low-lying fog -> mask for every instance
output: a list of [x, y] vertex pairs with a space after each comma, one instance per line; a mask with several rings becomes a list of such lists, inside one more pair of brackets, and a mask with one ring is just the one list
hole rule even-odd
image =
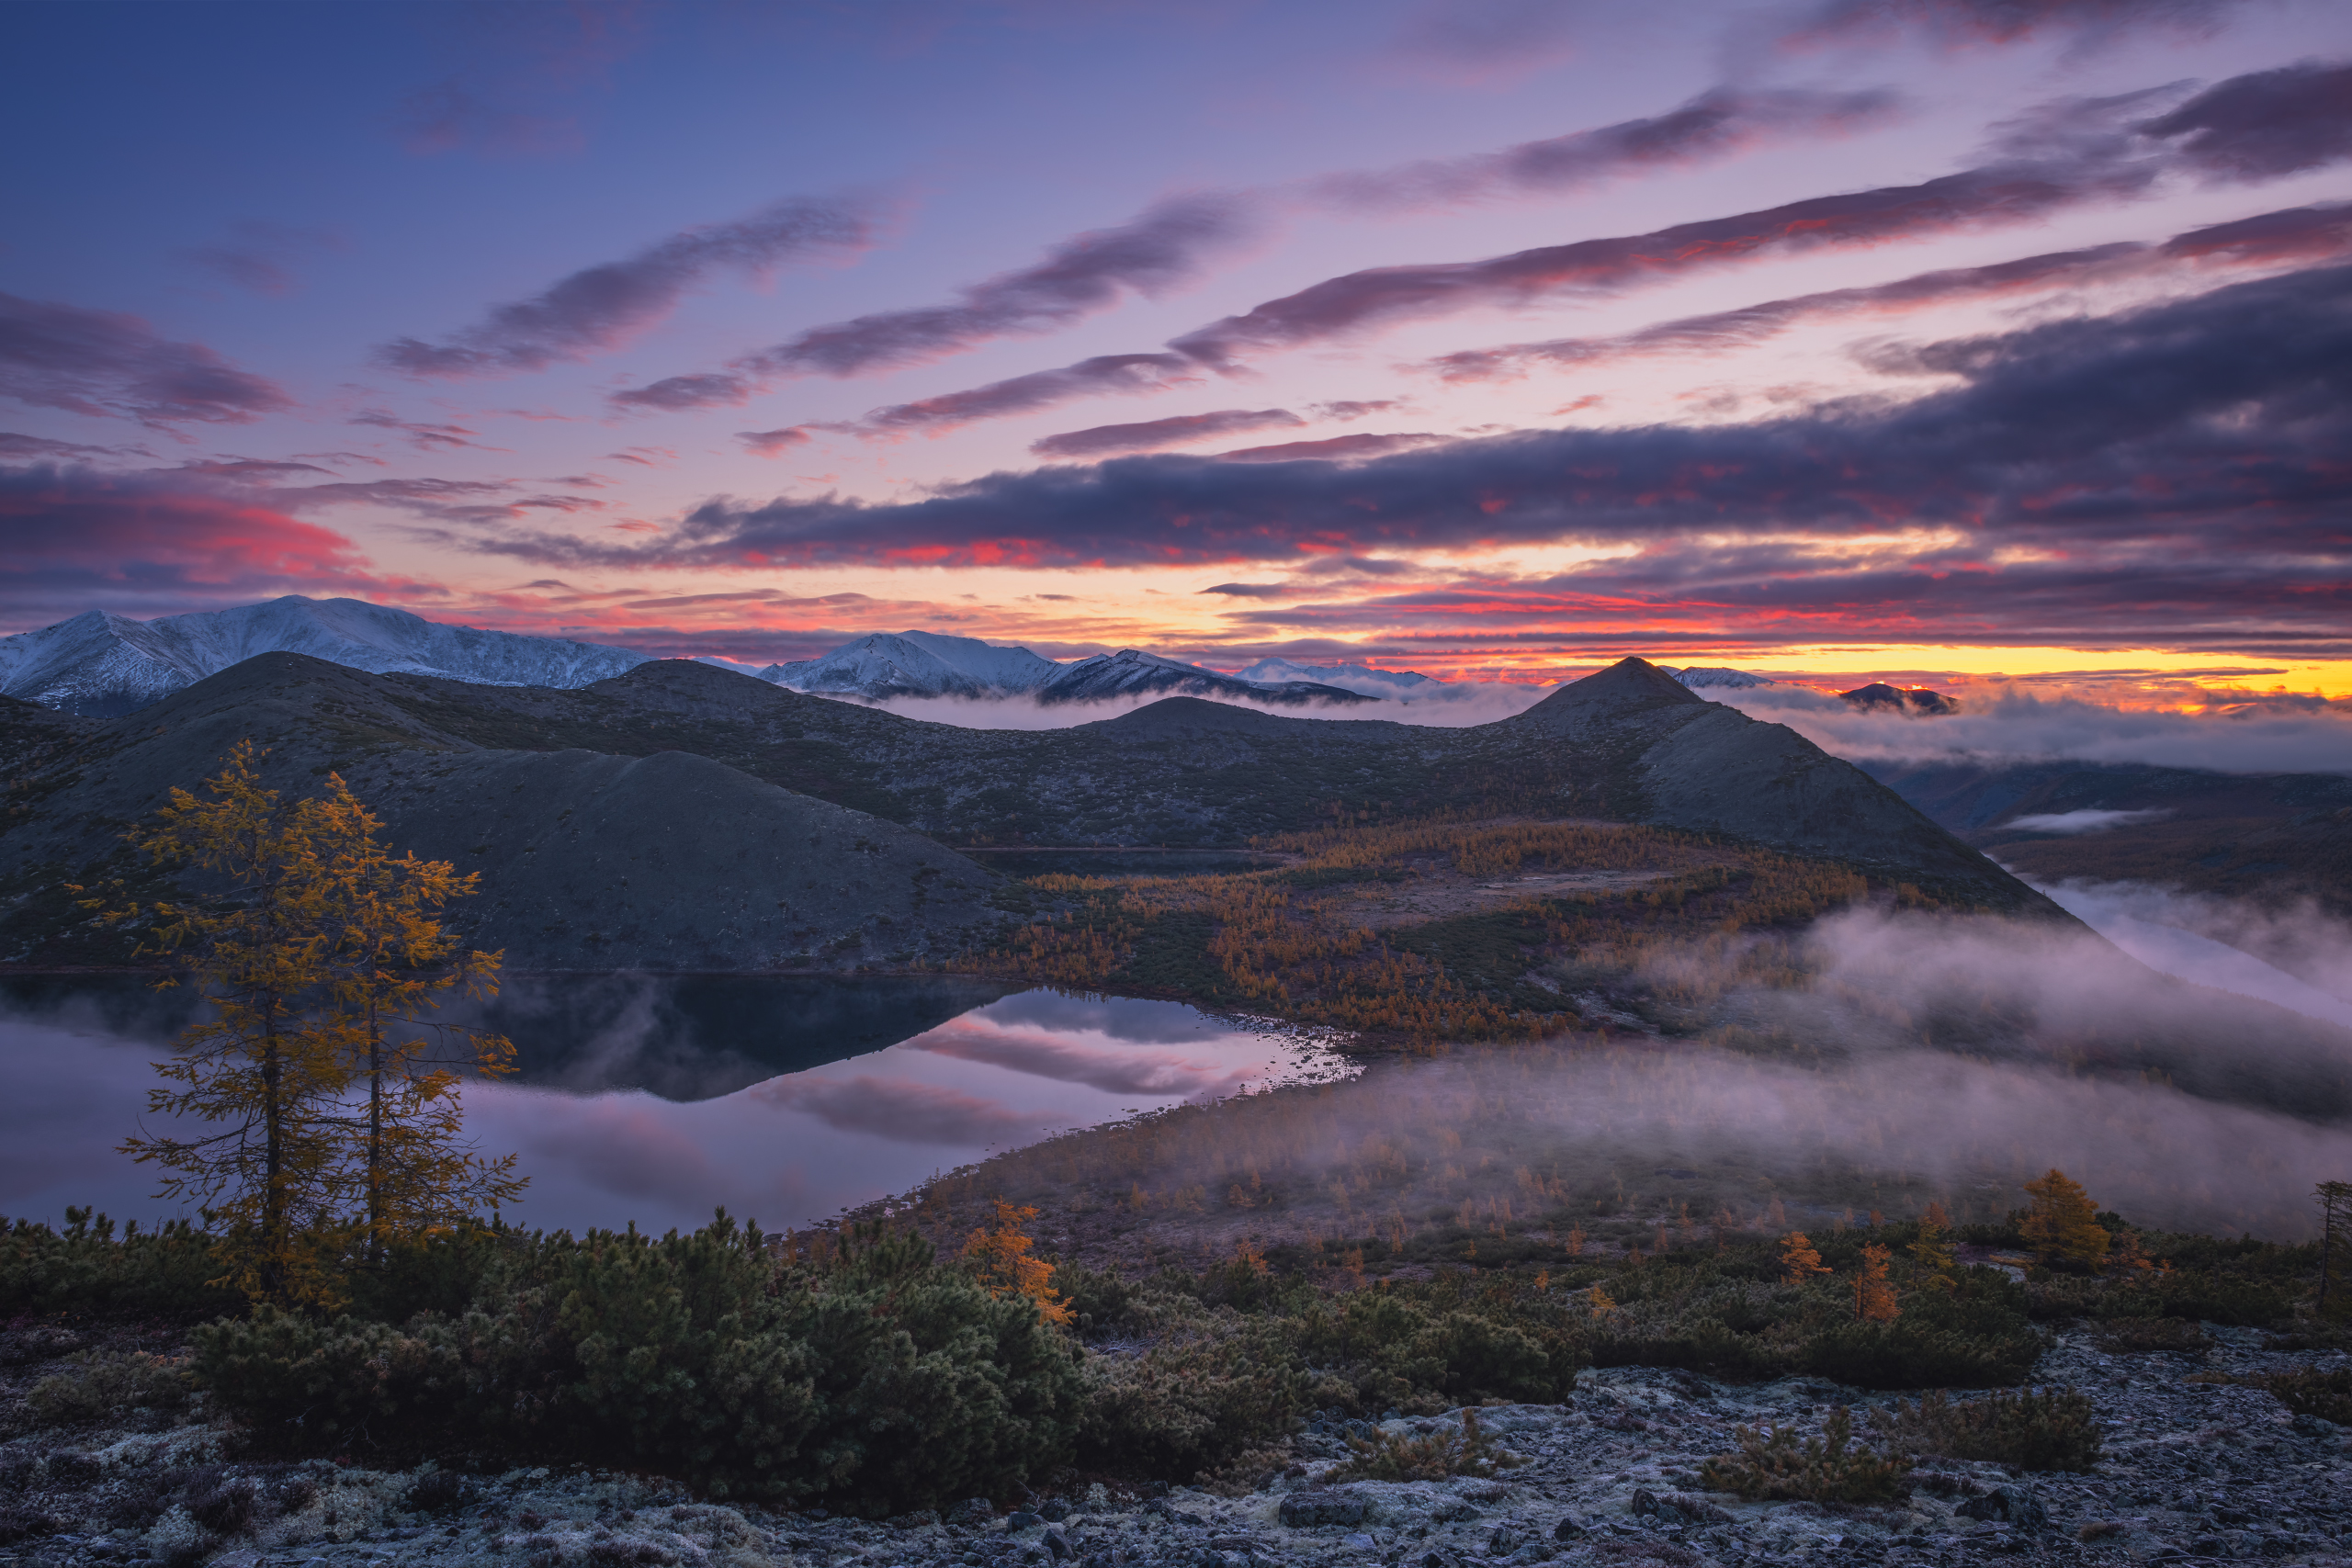
[[[2089, 762], [2132, 762], [2224, 772], [2352, 772], [2352, 711], [2344, 704], [2298, 703], [2257, 711], [2179, 712], [2126, 708], [2068, 697], [2045, 698], [2012, 688], [1977, 698], [1956, 716], [1916, 716], [1898, 710], [1857, 710], [1827, 693], [1789, 683], [1745, 689], [1706, 688], [1700, 694], [1767, 721], [1787, 725], [1833, 754], [1851, 760], [1968, 760], [1992, 763], [2078, 760]], [[1408, 697], [1350, 704], [1284, 705], [1227, 697], [1208, 699], [1279, 716], [1385, 720], [1424, 727], [1464, 728], [1494, 722], [1523, 712], [1558, 688], [1543, 683], [1462, 682], [1430, 684]], [[1165, 697], [1155, 692], [1092, 702], [1042, 705], [1030, 696], [865, 699], [836, 697], [907, 716], [967, 728], [1021, 729], [1058, 728], [1114, 718]]]
[[[1962, 1216], [1988, 1220], [2025, 1202], [2018, 1183], [2055, 1165], [2086, 1184], [2099, 1203], [2151, 1226], [2299, 1239], [2313, 1233], [2312, 1187], [2352, 1177], [2352, 1030], [2259, 999], [2263, 991], [2334, 1015], [2339, 999], [2240, 954], [2233, 993], [2164, 977], [2092, 931], [2029, 921], [1852, 909], [1791, 936], [1758, 935], [1587, 955], [1559, 971], [1564, 993], [1668, 1018], [1668, 1032], [1602, 1030], [1532, 1043], [1387, 1060], [1351, 1083], [1232, 1101], [1011, 1156], [981, 1170], [977, 1187], [1076, 1208], [1072, 1224], [1115, 1251], [1125, 1212], [1188, 1211], [1214, 1250], [1241, 1237], [1330, 1242], [1453, 1226], [1561, 1235], [1582, 1224], [1597, 1246], [1647, 1245], [1659, 1223], [1782, 1227], [1915, 1212], [1934, 1197]], [[2153, 942], [2163, 901], [2113, 890], [2075, 899], [2085, 913], [2131, 938], [2165, 966], [2211, 975], [2217, 945]]]

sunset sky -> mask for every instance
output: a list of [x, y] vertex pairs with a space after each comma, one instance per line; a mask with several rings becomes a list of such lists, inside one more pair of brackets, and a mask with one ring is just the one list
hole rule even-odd
[[2202, 689], [2352, 695], [2352, 6], [2332, 0], [1846, 0], [1635, 6], [1557, 0], [1037, 0], [698, 5], [175, 4], [15, 4], [0, 14], [10, 220], [0, 231], [0, 633], [102, 607], [141, 618], [299, 593], [361, 597], [447, 621], [757, 662], [810, 656], [869, 630], [956, 631], [1063, 658], [1133, 646], [1229, 669], [1266, 655], [1546, 682], [1617, 657], [1920, 682], [2040, 674], [2148, 703]]

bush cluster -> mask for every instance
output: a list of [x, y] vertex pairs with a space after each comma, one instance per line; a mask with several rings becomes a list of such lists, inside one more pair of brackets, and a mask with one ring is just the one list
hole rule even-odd
[[119, 1413], [139, 1410], [172, 1411], [187, 1405], [192, 1390], [187, 1371], [175, 1361], [141, 1353], [88, 1352], [73, 1358], [72, 1371], [45, 1377], [35, 1383], [26, 1396], [28, 1416], [44, 1427], [96, 1425]]
[[1592, 1322], [1583, 1337], [1593, 1364], [1676, 1367], [1733, 1379], [1765, 1379], [1804, 1372], [1854, 1386], [1877, 1389], [2006, 1385], [2022, 1382], [2045, 1344], [2028, 1318], [2024, 1290], [1995, 1269], [1958, 1269], [1941, 1285], [1912, 1290], [1900, 1298], [1900, 1314], [1892, 1321], [1857, 1322], [1847, 1285], [1869, 1232], [1821, 1238], [1822, 1256], [1832, 1272], [1817, 1283], [1792, 1286], [1781, 1281], [1778, 1259], [1769, 1245], [1734, 1247], [1711, 1256], [1651, 1259], [1637, 1269], [1621, 1269], [1608, 1279], [1616, 1309]]
[[778, 1264], [760, 1235], [724, 1218], [699, 1232], [654, 1239], [631, 1232], [505, 1237], [491, 1254], [462, 1314], [424, 1311], [398, 1325], [347, 1314], [329, 1322], [270, 1311], [205, 1325], [195, 1333], [194, 1376], [266, 1441], [295, 1450], [372, 1444], [407, 1450], [481, 1449], [661, 1471], [719, 1495], [795, 1503], [817, 1499], [885, 1514], [1001, 1491], [1068, 1458], [1080, 1408], [1078, 1353], [1025, 1300], [994, 1298], [962, 1270], [935, 1263], [929, 1244], [904, 1235], [868, 1237], [820, 1263]]
[[1793, 1427], [1737, 1428], [1738, 1452], [1712, 1458], [1701, 1467], [1700, 1481], [1711, 1490], [1731, 1493], [1749, 1500], [1793, 1500], [1853, 1503], [1885, 1502], [1904, 1494], [1911, 1461], [1900, 1455], [1883, 1456], [1853, 1442], [1851, 1412], [1841, 1405], [1827, 1419], [1823, 1436], [1800, 1444]]
[[1979, 1401], [1952, 1402], [1943, 1391], [1928, 1392], [1915, 1405], [1897, 1399], [1891, 1409], [1872, 1412], [1872, 1427], [1895, 1448], [1905, 1452], [1962, 1460], [1988, 1461], [2036, 1471], [2089, 1472], [2101, 1456], [2093, 1401], [2074, 1390], [2026, 1389], [2012, 1393], [1997, 1390]]
[[62, 1230], [26, 1221], [0, 1221], [0, 1317], [43, 1316], [97, 1308], [184, 1318], [237, 1310], [243, 1297], [209, 1283], [219, 1274], [211, 1239], [184, 1220], [144, 1233], [134, 1220], [118, 1235], [113, 1221], [86, 1208], [67, 1208], [68, 1224]]
[[1424, 1434], [1379, 1432], [1374, 1438], [1349, 1437], [1350, 1458], [1324, 1478], [1329, 1481], [1368, 1480], [1396, 1482], [1444, 1479], [1459, 1475], [1486, 1476], [1523, 1462], [1519, 1457], [1498, 1450], [1480, 1427], [1476, 1408], [1464, 1408], [1460, 1429], [1446, 1426]]

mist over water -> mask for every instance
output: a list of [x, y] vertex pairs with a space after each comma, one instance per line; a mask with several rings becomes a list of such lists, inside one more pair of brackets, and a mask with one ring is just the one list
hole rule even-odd
[[[1009, 1147], [1075, 1127], [1348, 1071], [1316, 1038], [1209, 1016], [1182, 1004], [1023, 992], [973, 1005], [887, 983], [814, 996], [795, 983], [584, 976], [566, 981], [561, 998], [526, 989], [503, 1021], [555, 1019], [571, 1040], [548, 1039], [517, 1080], [466, 1088], [468, 1134], [488, 1153], [516, 1152], [532, 1184], [508, 1219], [535, 1227], [696, 1226], [718, 1205], [775, 1229], [806, 1224]], [[0, 1065], [15, 1092], [0, 1108], [0, 1215], [61, 1222], [66, 1205], [94, 1204], [119, 1219], [162, 1220], [177, 1213], [153, 1198], [155, 1174], [114, 1151], [136, 1129], [157, 1060], [188, 1015], [140, 1005], [137, 981], [72, 991], [61, 984], [0, 992]], [[899, 1033], [843, 1050], [843, 1024], [886, 1032]], [[757, 1069], [799, 1055], [797, 1070]]]

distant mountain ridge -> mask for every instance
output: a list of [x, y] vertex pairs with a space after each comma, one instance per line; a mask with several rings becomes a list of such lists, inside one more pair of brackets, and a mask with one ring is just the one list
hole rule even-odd
[[804, 692], [855, 695], [876, 700], [899, 696], [961, 696], [973, 698], [1034, 692], [1063, 667], [1023, 648], [993, 646], [979, 639], [920, 631], [869, 634], [816, 659], [775, 664], [756, 671], [758, 678]]
[[[618, 647], [434, 623], [407, 611], [350, 599], [316, 600], [291, 594], [262, 604], [141, 621], [94, 610], [40, 630], [0, 638], [0, 694], [65, 712], [101, 718], [133, 712], [259, 653], [299, 653], [368, 672], [431, 675], [473, 683], [575, 689], [624, 672], [655, 657]], [[1412, 702], [1464, 690], [1425, 674], [1352, 664], [1311, 665], [1271, 656], [1229, 674], [1132, 648], [1061, 663], [1022, 647], [934, 632], [869, 633], [816, 658], [757, 666], [709, 657], [696, 661], [806, 694], [880, 702], [901, 698], [1030, 698], [1044, 705], [1172, 694], [1293, 706], [1352, 706], [1372, 701]], [[1775, 684], [1770, 679], [1731, 669], [1659, 667], [1688, 688], [1745, 688]]]
[[921, 631], [869, 634], [816, 659], [771, 665], [755, 672], [758, 678], [800, 692], [880, 701], [906, 697], [982, 698], [1027, 695], [1043, 704], [1082, 702], [1150, 694], [1252, 699], [1290, 705], [1319, 701], [1351, 704], [1377, 695], [1340, 682], [1321, 682], [1278, 660], [1261, 662], [1282, 670], [1262, 677], [1247, 671], [1234, 677], [1134, 649], [1059, 664], [1022, 647], [1002, 647], [978, 639]]
[[1258, 683], [1307, 682], [1355, 692], [1366, 696], [1408, 700], [1428, 689], [1440, 688], [1446, 683], [1416, 671], [1389, 671], [1361, 665], [1302, 665], [1279, 658], [1267, 658], [1233, 673], [1235, 679]]
[[1769, 678], [1727, 667], [1682, 667], [1658, 666], [1661, 670], [1689, 689], [1717, 688], [1747, 689], [1774, 685], [1780, 683]]
[[39, 630], [0, 638], [0, 694], [87, 716], [113, 716], [137, 710], [261, 653], [297, 652], [369, 672], [432, 675], [472, 683], [577, 688], [625, 672], [650, 656], [619, 648], [439, 624], [404, 611], [349, 599], [316, 600], [293, 594], [263, 604], [139, 621], [109, 612], [91, 611]]

